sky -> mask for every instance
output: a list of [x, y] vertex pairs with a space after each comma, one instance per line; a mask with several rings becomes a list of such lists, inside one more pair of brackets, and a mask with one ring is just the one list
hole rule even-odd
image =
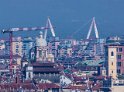
[[[116, 36], [124, 35], [124, 10], [123, 12], [124, 6], [124, 0], [0, 0], [0, 29], [6, 29], [16, 27], [30, 27], [41, 26], [45, 26], [48, 15], [49, 16], [53, 25], [54, 27], [55, 25], [55, 30], [56, 36], [58, 36], [61, 38], [68, 38], [71, 36], [74, 38], [86, 38], [89, 28], [92, 17], [95, 17], [98, 30], [101, 38], [111, 36]], [[32, 36], [34, 37], [38, 35], [39, 31], [33, 31], [31, 32], [18, 32], [14, 33], [14, 36], [21, 36], [25, 37], [28, 36]], [[7, 35], [0, 33], [0, 38], [7, 38], [8, 35]], [[51, 36], [50, 31], [49, 34]]]

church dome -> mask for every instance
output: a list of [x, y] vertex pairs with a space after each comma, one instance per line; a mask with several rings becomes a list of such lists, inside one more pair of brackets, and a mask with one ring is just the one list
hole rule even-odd
[[41, 31], [39, 34], [39, 37], [36, 38], [36, 46], [47, 46], [47, 42], [46, 41], [43, 37], [43, 33]]

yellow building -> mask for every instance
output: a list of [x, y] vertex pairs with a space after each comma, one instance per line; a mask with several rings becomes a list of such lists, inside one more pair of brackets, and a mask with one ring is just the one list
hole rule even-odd
[[108, 56], [107, 63], [107, 74], [108, 76], [112, 76], [112, 78], [116, 79], [117, 77], [117, 64], [116, 66], [117, 62], [117, 56], [116, 58], [117, 54], [116, 50], [117, 51], [116, 49], [118, 49], [114, 46], [108, 46], [108, 51], [106, 52], [108, 52], [107, 56], [108, 54], [107, 58]]
[[113, 76], [111, 77], [115, 78], [119, 75], [120, 75], [124, 74], [124, 45], [123, 44], [119, 44], [115, 43], [117, 44], [111, 44], [106, 46], [105, 51], [106, 66], [105, 66], [107, 70], [108, 71], [106, 71], [108, 76]]
[[16, 37], [18, 38], [13, 38], [12, 47], [13, 55], [18, 55], [22, 56], [22, 49], [23, 43], [21, 37]]

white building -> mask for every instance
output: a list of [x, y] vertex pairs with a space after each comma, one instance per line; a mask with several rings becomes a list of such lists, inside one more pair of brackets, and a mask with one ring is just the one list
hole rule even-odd
[[46, 61], [47, 53], [47, 43], [45, 39], [43, 38], [43, 34], [44, 33], [40, 32], [39, 37], [36, 38], [36, 44], [35, 48], [36, 50], [35, 55], [36, 53], [35, 57], [36, 55], [36, 61]]
[[60, 85], [65, 86], [67, 86], [72, 83], [72, 80], [65, 76], [66, 75], [61, 75], [60, 78]]
[[43, 38], [43, 34], [44, 33], [40, 32], [39, 37], [36, 38], [36, 43], [35, 50], [36, 52], [35, 53], [36, 61], [47, 61], [54, 62], [54, 55], [52, 53], [48, 53], [48, 48], [47, 44], [46, 39]]

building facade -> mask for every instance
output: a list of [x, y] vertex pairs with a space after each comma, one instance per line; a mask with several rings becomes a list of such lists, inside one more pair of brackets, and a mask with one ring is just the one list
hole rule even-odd
[[107, 45], [105, 48], [105, 54], [106, 64], [107, 74], [108, 76], [112, 76], [113, 78], [117, 78], [118, 75], [124, 74], [124, 45], [118, 44], [110, 44], [112, 45]]
[[[27, 56], [29, 59], [29, 54], [30, 50], [34, 45], [34, 40], [33, 42], [32, 38], [28, 37], [30, 38], [26, 38], [22, 39], [21, 37], [14, 37], [12, 43], [12, 49], [13, 55], [20, 55], [22, 58], [24, 55]], [[9, 54], [10, 50], [10, 43], [11, 42], [7, 41], [5, 43], [6, 54]]]
[[28, 38], [25, 38], [21, 41], [23, 42], [22, 51], [23, 55], [24, 55], [28, 58], [29, 58], [29, 54], [31, 49], [34, 47], [34, 43], [35, 43], [33, 39], [30, 37], [26, 37]]

